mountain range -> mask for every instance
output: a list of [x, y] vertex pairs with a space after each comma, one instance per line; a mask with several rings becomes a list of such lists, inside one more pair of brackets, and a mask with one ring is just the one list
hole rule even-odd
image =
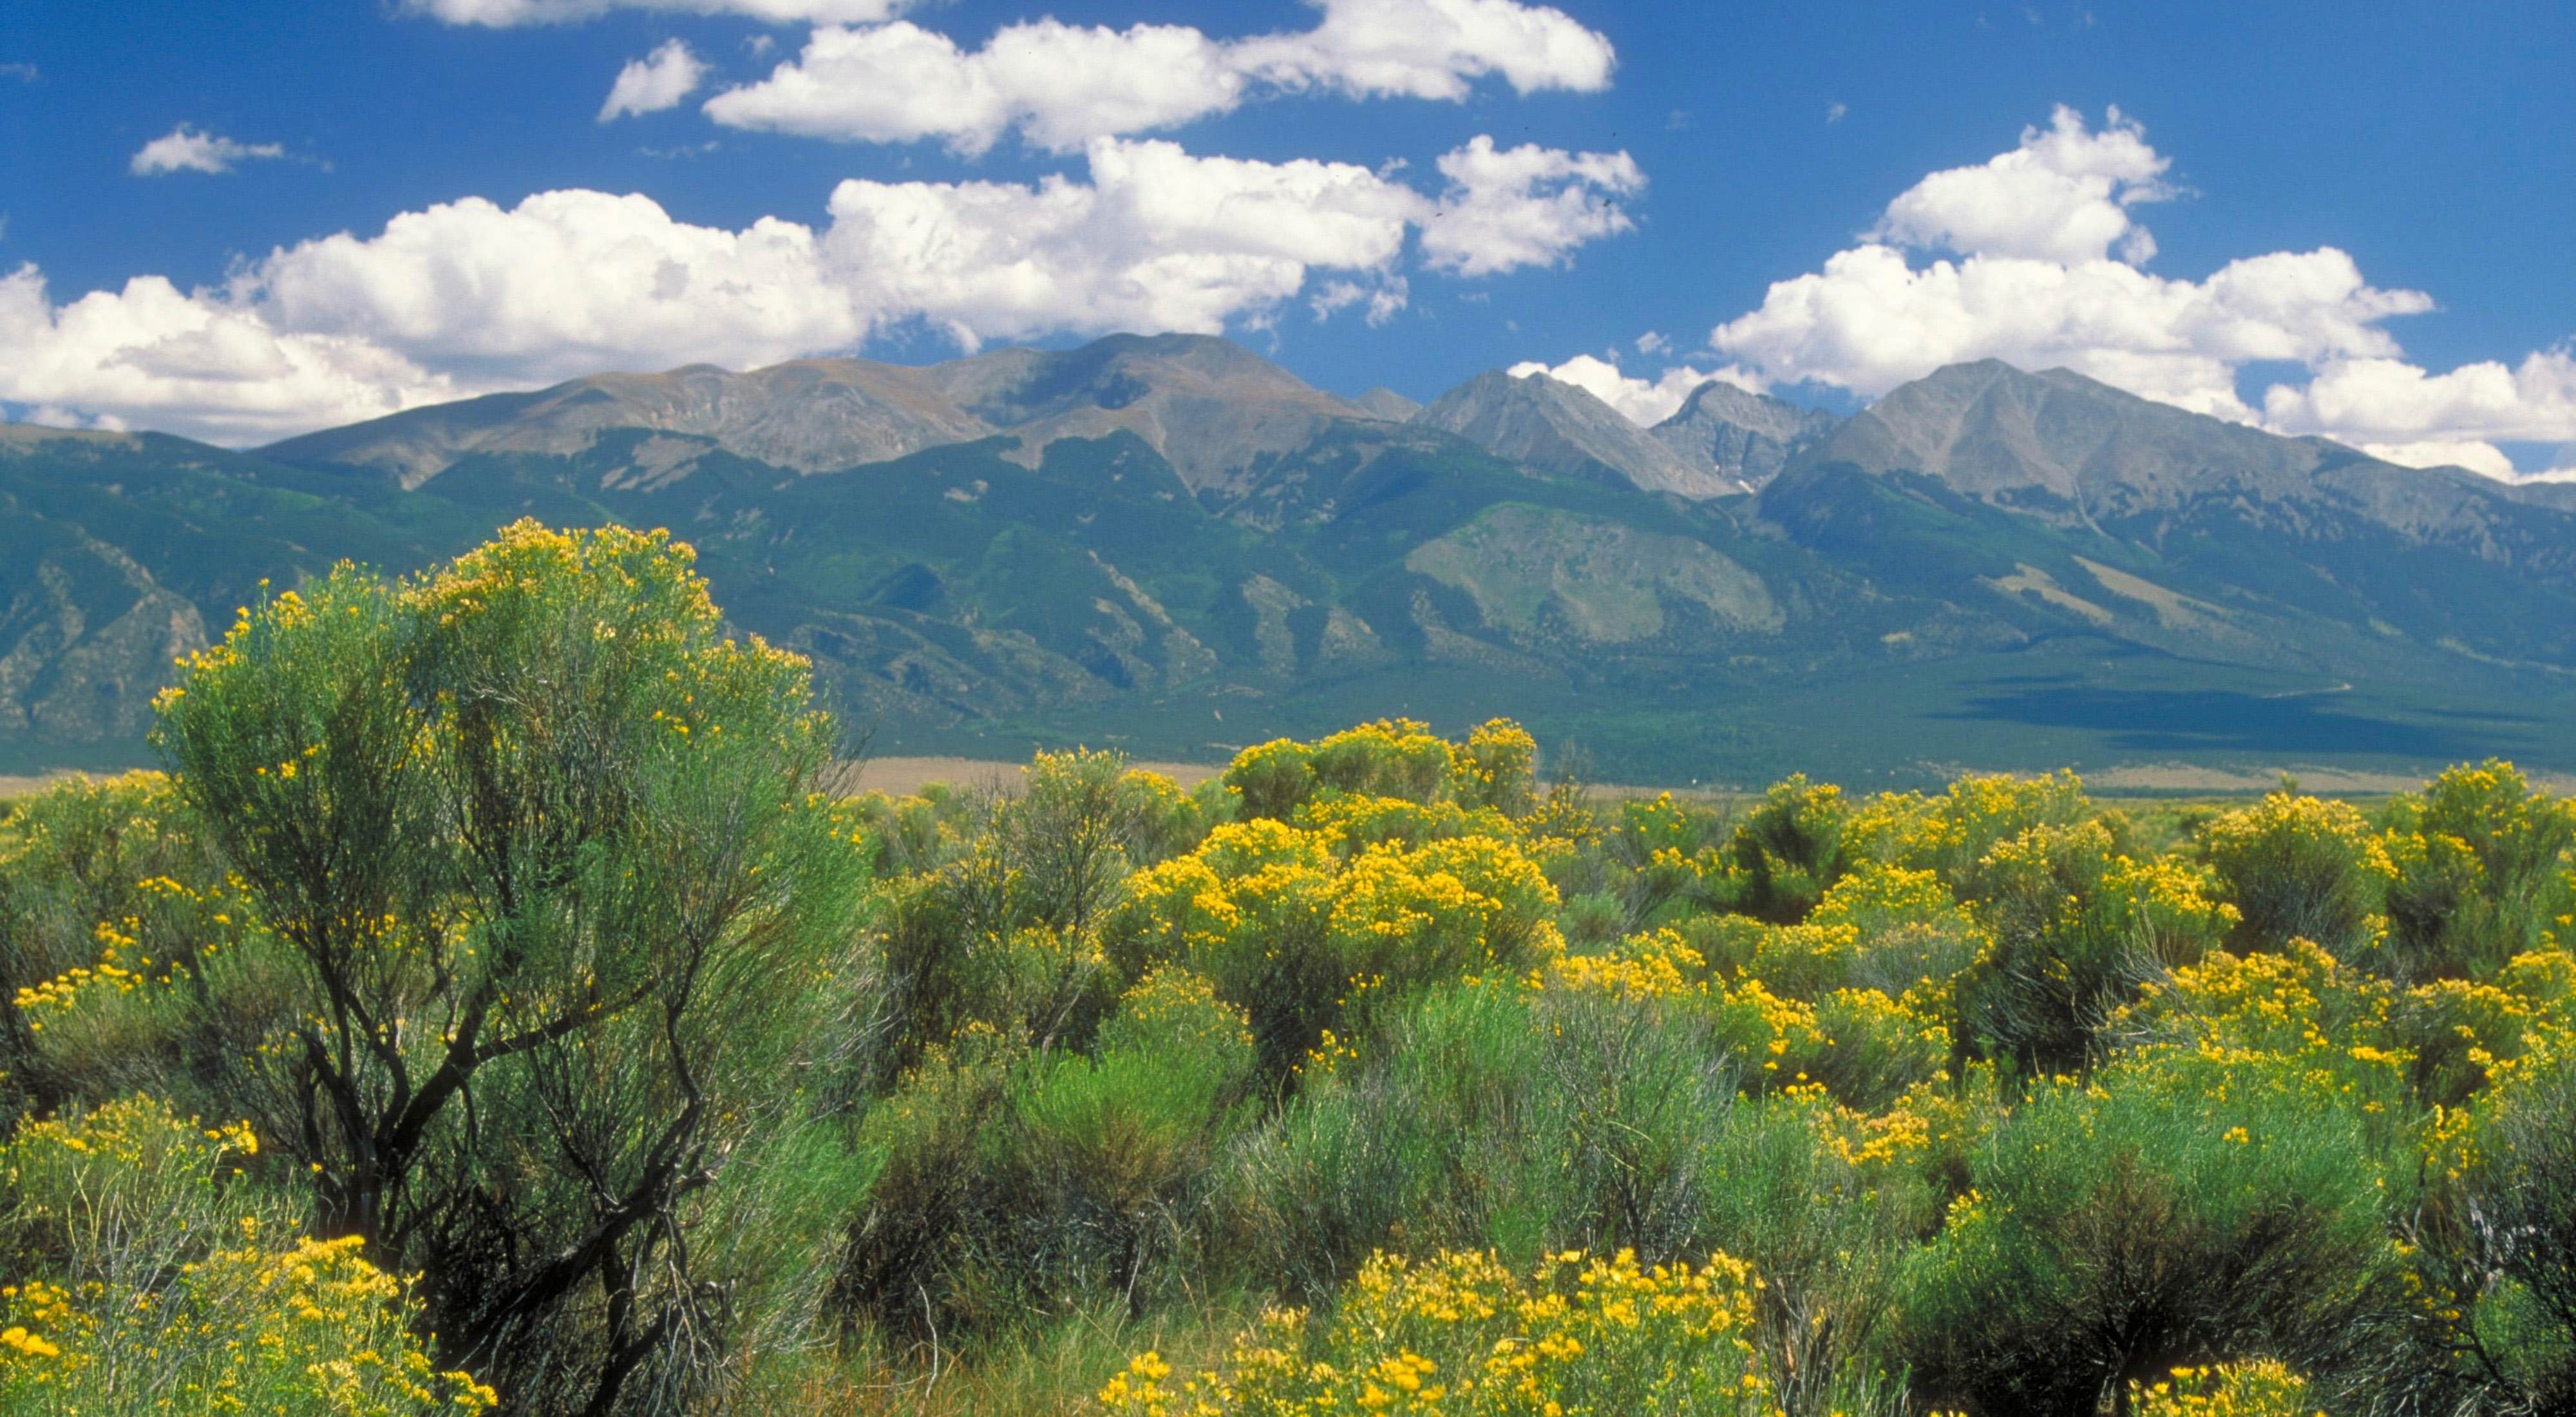
[[2062, 369], [2028, 373], [1993, 361], [1944, 368], [1845, 418], [1712, 382], [1651, 429], [1549, 377], [1484, 373], [1423, 406], [1383, 388], [1344, 399], [1220, 338], [1113, 336], [1073, 350], [1002, 349], [927, 367], [820, 358], [746, 372], [614, 373], [406, 412], [239, 453], [171, 437], [0, 426], [0, 766], [126, 761], [139, 756], [152, 693], [266, 578], [282, 586], [346, 557], [402, 572], [458, 552], [515, 517], [668, 526], [690, 541], [734, 622], [813, 655], [840, 710], [884, 749], [1009, 753], [1075, 740], [1203, 759], [1266, 736], [1402, 712], [1444, 723], [1510, 712], [1619, 779], [1750, 782], [1791, 767], [1898, 782], [1976, 766], [2295, 763], [2403, 768], [2495, 751], [2576, 769], [2576, 499], [2455, 470], [2399, 468], [2323, 440], [2285, 438], [2141, 399]]

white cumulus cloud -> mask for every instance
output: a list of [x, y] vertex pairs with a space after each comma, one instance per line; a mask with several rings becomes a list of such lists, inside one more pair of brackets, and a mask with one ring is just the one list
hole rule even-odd
[[[1170, 141], [1097, 139], [1086, 149], [1087, 173], [1026, 183], [845, 181], [832, 191], [821, 228], [772, 217], [736, 230], [682, 223], [648, 197], [575, 190], [538, 193], [509, 208], [475, 197], [398, 215], [374, 235], [341, 233], [282, 248], [240, 266], [224, 285], [187, 292], [155, 276], [56, 305], [36, 268], [23, 266], [0, 286], [0, 400], [233, 442], [254, 441], [477, 392], [541, 384], [607, 368], [651, 369], [701, 360], [742, 367], [852, 348], [888, 325], [924, 321], [970, 348], [988, 340], [1119, 330], [1210, 332], [1267, 321], [1302, 294], [1322, 313], [1358, 305], [1374, 321], [1404, 308], [1408, 252], [1432, 268], [1483, 272], [1560, 261], [1573, 244], [1624, 225], [1607, 219], [1632, 167], [1623, 156], [1495, 149], [1482, 139], [1441, 160], [1450, 188], [1428, 193], [1387, 170], [1308, 160], [1277, 163], [1192, 155]], [[1490, 238], [1442, 225], [1463, 204], [1485, 212]], [[1597, 178], [1619, 182], [1593, 203], [1562, 200]], [[1473, 170], [1493, 156], [1511, 160], [1499, 187]]]
[[1765, 392], [1760, 378], [1734, 365], [1705, 371], [1686, 366], [1669, 368], [1653, 379], [1625, 374], [1617, 364], [1586, 353], [1552, 366], [1540, 361], [1523, 361], [1505, 371], [1514, 377], [1545, 376], [1589, 392], [1637, 425], [1648, 428], [1674, 415], [1698, 388], [1714, 379], [1756, 393]]
[[963, 153], [981, 153], [1016, 126], [1034, 144], [1052, 150], [1078, 149], [1092, 137], [1164, 127], [1234, 107], [1245, 88], [1245, 76], [1225, 63], [1220, 46], [1192, 27], [1141, 24], [1122, 31], [1042, 20], [1006, 26], [980, 50], [966, 52], [945, 36], [904, 21], [868, 29], [817, 29], [798, 58], [779, 66], [766, 80], [717, 95], [704, 105], [709, 116], [728, 126], [846, 140], [897, 143], [938, 136]]
[[1037, 184], [843, 181], [832, 194], [829, 254], [866, 307], [892, 316], [917, 316], [952, 331], [962, 343], [1023, 338], [1050, 331], [1152, 330], [1213, 333], [1232, 319], [1294, 298], [1313, 268], [1368, 270], [1392, 266], [1426, 203], [1421, 194], [1359, 166], [1306, 160], [1278, 163], [1190, 155], [1171, 142], [1100, 139], [1088, 149], [1089, 182], [1052, 177]]
[[1409, 284], [1402, 276], [1383, 276], [1368, 282], [1344, 279], [1327, 281], [1308, 303], [1317, 321], [1328, 320], [1343, 309], [1362, 307], [1364, 322], [1371, 328], [1383, 327], [1408, 306], [1410, 297]]
[[234, 309], [218, 298], [182, 292], [161, 276], [138, 277], [119, 290], [93, 292], [61, 306], [51, 303], [42, 275], [31, 265], [0, 278], [0, 399], [47, 409], [45, 421], [66, 426], [151, 427], [223, 442], [245, 443], [460, 395], [469, 391], [369, 341], [281, 332], [254, 310]]
[[647, 114], [673, 108], [701, 85], [706, 69], [683, 41], [671, 38], [644, 58], [628, 62], [619, 72], [597, 118], [604, 123], [623, 116]]
[[[967, 341], [1134, 328], [1209, 333], [1294, 298], [1313, 270], [1389, 272], [1418, 229], [1426, 265], [1471, 276], [1558, 262], [1579, 243], [1626, 228], [1615, 196], [1635, 189], [1634, 164], [1623, 154], [1578, 154], [1532, 148], [1500, 154], [1481, 136], [1438, 162], [1451, 185], [1435, 198], [1388, 174], [1349, 164], [1303, 160], [1275, 163], [1192, 155], [1170, 141], [1097, 139], [1088, 148], [1089, 183], [1053, 177], [1036, 184], [843, 182], [833, 193], [827, 248], [871, 309], [928, 319]], [[1400, 308], [1401, 288], [1379, 281], [1371, 313]], [[1493, 177], [1481, 169], [1499, 156], [1509, 172]]]
[[1275, 84], [1326, 87], [1354, 97], [1400, 96], [1451, 101], [1466, 98], [1473, 80], [1498, 75], [1520, 94], [1553, 89], [1597, 91], [1608, 86], [1616, 56], [1608, 40], [1556, 8], [1510, 0], [1314, 0], [1324, 17], [1312, 31], [1245, 40], [1233, 47], [1240, 63]]
[[2264, 396], [2265, 421], [2285, 431], [2323, 434], [2359, 443], [2392, 461], [2425, 465], [2447, 462], [2496, 475], [2510, 475], [2511, 464], [2494, 442], [2576, 443], [2576, 350], [2562, 348], [2529, 354], [2518, 366], [2483, 360], [2440, 374], [2391, 358], [2344, 360], [2325, 367], [2304, 386], [2274, 385]]
[[[1952, 363], [1995, 357], [2031, 370], [2063, 366], [2149, 398], [2291, 434], [2323, 434], [2399, 464], [2460, 466], [2501, 478], [2557, 475], [2518, 469], [2499, 444], [2576, 445], [2576, 344], [2438, 373], [2408, 362], [2389, 322], [2435, 308], [2428, 293], [2373, 285], [2348, 253], [2330, 246], [2243, 256], [2198, 279], [2149, 272], [2155, 245], [2136, 208], [2177, 197], [2172, 160], [2149, 144], [2144, 126], [2113, 108], [2099, 128], [2062, 106], [1990, 161], [1931, 173], [1895, 197], [1853, 246], [1828, 256], [1817, 270], [1773, 283], [1758, 307], [1714, 326], [1708, 347], [1736, 363], [1716, 373], [1751, 388], [1810, 381], [1872, 397]], [[1646, 378], [1586, 355], [1559, 365], [1519, 365], [1588, 389], [1642, 422], [1667, 414], [1703, 375], [1687, 365]], [[2306, 370], [2250, 399], [2238, 387], [2248, 366], [2286, 364]], [[1665, 354], [1649, 336], [1636, 345], [1645, 357]], [[1596, 174], [1594, 197], [1617, 184]]]
[[761, 81], [718, 94], [704, 105], [709, 117], [726, 125], [849, 141], [906, 142], [935, 137], [961, 153], [982, 153], [1013, 131], [1038, 148], [1073, 152], [1095, 138], [1147, 132], [1226, 112], [1255, 97], [1319, 89], [1357, 98], [1395, 96], [1452, 101], [1464, 98], [1478, 79], [1496, 75], [1519, 91], [1604, 88], [1615, 60], [1609, 41], [1555, 9], [1507, 0], [1320, 0], [1321, 18], [1310, 30], [1222, 41], [1188, 25], [1081, 26], [1046, 18], [1006, 25], [976, 50], [908, 21], [862, 27], [818, 27], [800, 53]]
[[621, 9], [736, 16], [770, 24], [871, 24], [889, 19], [910, 7], [911, 0], [403, 0], [403, 9], [452, 24], [503, 27], [581, 22]]
[[1773, 284], [1760, 308], [1715, 328], [1710, 343], [1779, 383], [1812, 380], [1875, 396], [1947, 364], [1993, 357], [2030, 369], [2064, 366], [2151, 398], [2246, 422], [2255, 416], [2236, 394], [2235, 369], [2255, 360], [2317, 361], [2394, 354], [2399, 346], [2379, 322], [2432, 306], [2422, 293], [2369, 286], [2348, 254], [2332, 248], [2240, 259], [2200, 282], [2159, 277], [2107, 258], [2068, 263], [2025, 257], [1981, 256], [1916, 265], [1895, 248], [1871, 243], [1830, 257], [1822, 271]]
[[338, 234], [279, 250], [235, 277], [223, 298], [281, 329], [373, 341], [468, 381], [525, 385], [611, 368], [660, 367], [699, 360], [738, 365], [771, 362], [857, 340], [866, 327], [823, 261], [818, 233], [799, 223], [764, 217], [739, 232], [682, 223], [647, 197], [575, 189], [534, 194], [511, 209], [474, 197], [397, 216], [374, 238]]
[[183, 121], [168, 134], [147, 143], [130, 159], [129, 170], [136, 176], [162, 175], [183, 171], [218, 174], [230, 171], [239, 161], [283, 158], [285, 149], [277, 143], [247, 144], [196, 129]]
[[[1826, 258], [1819, 270], [1772, 284], [1759, 308], [1715, 326], [1709, 343], [1774, 382], [1817, 381], [1873, 397], [1948, 363], [1996, 357], [2026, 368], [2066, 367], [2153, 399], [2286, 432], [2322, 434], [2408, 464], [2451, 463], [2502, 476], [2512, 468], [2496, 441], [2560, 441], [2576, 436], [2568, 352], [2533, 354], [2515, 369], [2492, 361], [2437, 375], [2406, 362], [2389, 320], [2434, 309], [2430, 294], [2371, 285], [2350, 255], [2332, 247], [2240, 257], [2199, 280], [2145, 271], [2155, 247], [2133, 208], [2172, 197], [2170, 160], [2151, 146], [2141, 125], [2115, 110], [2098, 130], [2061, 107], [2046, 128], [2027, 128], [2015, 149], [1980, 165], [1933, 173], [1895, 198], [1860, 244]], [[2310, 378], [2273, 385], [2254, 406], [2238, 392], [2239, 373], [2258, 362], [2304, 365]]]
[[1630, 230], [1633, 224], [1619, 200], [1643, 189], [1644, 173], [1627, 153], [1576, 153], [1529, 144], [1499, 150], [1489, 136], [1480, 135], [1465, 146], [1442, 156], [1436, 166], [1449, 183], [1436, 212], [1424, 223], [1423, 246], [1432, 267], [1477, 277], [1525, 266], [1553, 265], [1586, 242]]
[[2135, 265], [2153, 257], [2153, 239], [2129, 214], [2132, 205], [2170, 199], [2176, 193], [2162, 180], [2171, 162], [2146, 143], [2143, 127], [2113, 107], [2100, 130], [2091, 130], [2077, 111], [2060, 105], [2047, 128], [2026, 127], [2018, 147], [1983, 164], [1932, 173], [1890, 203], [1873, 235], [1896, 244], [1946, 248], [1960, 254], [2034, 258], [2070, 264], [2103, 259], [2117, 247], [2121, 258]]

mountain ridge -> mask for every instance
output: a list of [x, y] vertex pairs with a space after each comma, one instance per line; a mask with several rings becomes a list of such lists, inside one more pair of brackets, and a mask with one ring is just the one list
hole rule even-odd
[[169, 663], [259, 592], [350, 558], [403, 572], [464, 550], [510, 519], [665, 526], [693, 542], [733, 623], [809, 654], [847, 713], [901, 743], [1109, 741], [1175, 754], [1367, 716], [1515, 714], [1638, 775], [1841, 764], [1858, 773], [2270, 751], [2312, 742], [2382, 761], [2561, 751], [2576, 724], [2576, 513], [2468, 473], [2402, 470], [2335, 445], [2222, 424], [2069, 374], [1966, 364], [1936, 372], [1845, 421], [1713, 385], [1652, 431], [1557, 381], [1482, 375], [1398, 422], [1402, 403], [1331, 396], [1225, 340], [1126, 336], [1067, 351], [997, 350], [930, 367], [808, 360], [738, 375], [700, 365], [468, 401], [235, 453], [161, 435], [0, 431], [0, 760], [131, 752]]
[[1700, 467], [1587, 391], [1539, 372], [1526, 376], [1490, 370], [1443, 394], [1414, 415], [1413, 422], [1460, 435], [1500, 456], [1557, 475], [1621, 480], [1643, 490], [1703, 499], [1735, 490], [1714, 468]]
[[1809, 445], [1833, 431], [1843, 421], [1829, 413], [1738, 388], [1722, 380], [1709, 380], [1696, 387], [1676, 412], [1649, 428], [1650, 434], [1696, 464], [1748, 492], [1757, 490]]

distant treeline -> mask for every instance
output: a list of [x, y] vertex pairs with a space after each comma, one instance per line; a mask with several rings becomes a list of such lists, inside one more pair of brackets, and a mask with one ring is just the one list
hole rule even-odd
[[1020, 790], [848, 796], [802, 659], [726, 633], [685, 548], [662, 535], [520, 526], [443, 569], [399, 582], [352, 569], [262, 598], [156, 705], [161, 772], [58, 784], [0, 821], [0, 1412], [63, 1414], [751, 1413], [1568, 1414], [2532, 1414], [2576, 1411], [2576, 816], [2501, 762], [2458, 768], [2370, 812], [2290, 788], [2234, 808], [2105, 809], [2072, 776], [1964, 776], [1942, 793], [1853, 797], [1797, 777], [1739, 805], [1596, 799], [1502, 720], [1449, 740], [1407, 721], [1255, 747], [1194, 790], [1097, 752], [1040, 754]]

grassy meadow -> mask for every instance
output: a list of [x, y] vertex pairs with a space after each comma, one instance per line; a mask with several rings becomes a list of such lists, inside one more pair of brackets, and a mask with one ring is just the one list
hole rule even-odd
[[1801, 777], [1730, 797], [1593, 791], [1500, 718], [1453, 738], [1395, 719], [1255, 744], [1194, 785], [1104, 751], [1041, 752], [1013, 782], [847, 791], [847, 728], [819, 709], [805, 661], [725, 628], [687, 549], [664, 535], [517, 527], [448, 565], [399, 581], [349, 569], [261, 598], [156, 704], [158, 771], [32, 784], [0, 817], [0, 1404], [7, 1414], [1121, 1414], [1126, 1417], [1730, 1414], [1814, 1417], [2569, 1413], [2576, 1401], [2576, 805], [2493, 760], [2356, 800], [2279, 790], [2221, 801], [2095, 797], [2075, 773], [1959, 776], [1932, 790], [1850, 790]]

